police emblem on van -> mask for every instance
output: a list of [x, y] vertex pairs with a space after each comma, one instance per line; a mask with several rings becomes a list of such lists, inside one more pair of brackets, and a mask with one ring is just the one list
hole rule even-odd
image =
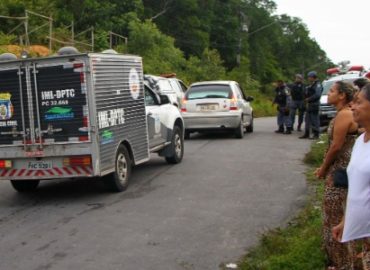
[[129, 85], [130, 91], [132, 98], [136, 100], [139, 97], [140, 93], [140, 82], [138, 73], [135, 68], [131, 68], [129, 75]]
[[0, 120], [8, 120], [12, 118], [14, 111], [13, 104], [12, 106], [11, 99], [11, 94], [9, 93], [0, 93]]

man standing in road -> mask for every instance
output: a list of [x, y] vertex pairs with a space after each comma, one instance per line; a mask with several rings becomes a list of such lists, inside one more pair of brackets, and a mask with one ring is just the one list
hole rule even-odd
[[[273, 102], [273, 104], [277, 104], [277, 112], [278, 110], [277, 119], [278, 129], [274, 132], [279, 133], [291, 134], [292, 128], [290, 115], [289, 117], [289, 111], [291, 100], [290, 92], [289, 89], [282, 80], [278, 80], [277, 82], [277, 86], [275, 90], [275, 98]], [[284, 125], [286, 129], [286, 131], [284, 131], [284, 130]]]
[[304, 100], [306, 109], [305, 124], [305, 132], [303, 136], [299, 137], [301, 139], [310, 138], [310, 131], [312, 130], [313, 135], [312, 139], [318, 139], [320, 132], [319, 110], [320, 102], [320, 98], [323, 90], [322, 85], [318, 79], [316, 71], [310, 71], [307, 75], [310, 85], [306, 88], [305, 93], [305, 98]]
[[298, 109], [298, 121], [297, 130], [301, 132], [301, 127], [303, 120], [305, 108], [304, 104], [304, 100], [305, 86], [303, 83], [303, 76], [300, 74], [296, 74], [294, 83], [290, 86], [291, 92], [290, 90], [292, 101], [290, 109], [290, 114], [292, 126], [293, 129], [294, 127], [296, 112]]

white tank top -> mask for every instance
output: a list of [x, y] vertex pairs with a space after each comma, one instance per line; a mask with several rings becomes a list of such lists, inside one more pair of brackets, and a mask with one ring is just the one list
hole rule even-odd
[[351, 240], [370, 237], [370, 140], [366, 144], [364, 141], [364, 134], [362, 134], [356, 141], [353, 149], [349, 165], [348, 166], [347, 171], [349, 182], [345, 220], [342, 242], [346, 242]]

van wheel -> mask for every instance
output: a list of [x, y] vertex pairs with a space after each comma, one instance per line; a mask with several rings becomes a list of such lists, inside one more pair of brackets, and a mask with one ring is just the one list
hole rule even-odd
[[13, 188], [19, 192], [30, 192], [36, 190], [36, 189], [38, 186], [40, 181], [38, 180], [10, 180], [11, 184], [13, 187]]
[[172, 138], [171, 141], [171, 145], [169, 145], [170, 149], [171, 156], [166, 156], [165, 158], [167, 162], [171, 164], [175, 164], [180, 163], [183, 157], [184, 151], [184, 145], [182, 133], [181, 129], [177, 126], [175, 126], [173, 132]]
[[115, 160], [115, 172], [111, 175], [106, 176], [105, 182], [111, 191], [116, 192], [121, 192], [127, 189], [129, 183], [129, 179], [131, 174], [131, 165], [132, 165], [130, 157], [127, 149], [124, 145], [120, 145], [118, 149]]
[[243, 121], [241, 120], [239, 125], [235, 130], [235, 134], [236, 138], [240, 138], [239, 139], [243, 138], [244, 134], [244, 130]]

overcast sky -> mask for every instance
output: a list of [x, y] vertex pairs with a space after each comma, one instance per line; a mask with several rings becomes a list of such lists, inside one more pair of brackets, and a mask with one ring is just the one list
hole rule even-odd
[[363, 65], [367, 68], [370, 68], [370, 0], [277, 0], [273, 0], [277, 5], [277, 14], [286, 14], [292, 17], [299, 17], [306, 24], [312, 38], [314, 38], [330, 59], [335, 63], [345, 60], [349, 60], [352, 65]]

